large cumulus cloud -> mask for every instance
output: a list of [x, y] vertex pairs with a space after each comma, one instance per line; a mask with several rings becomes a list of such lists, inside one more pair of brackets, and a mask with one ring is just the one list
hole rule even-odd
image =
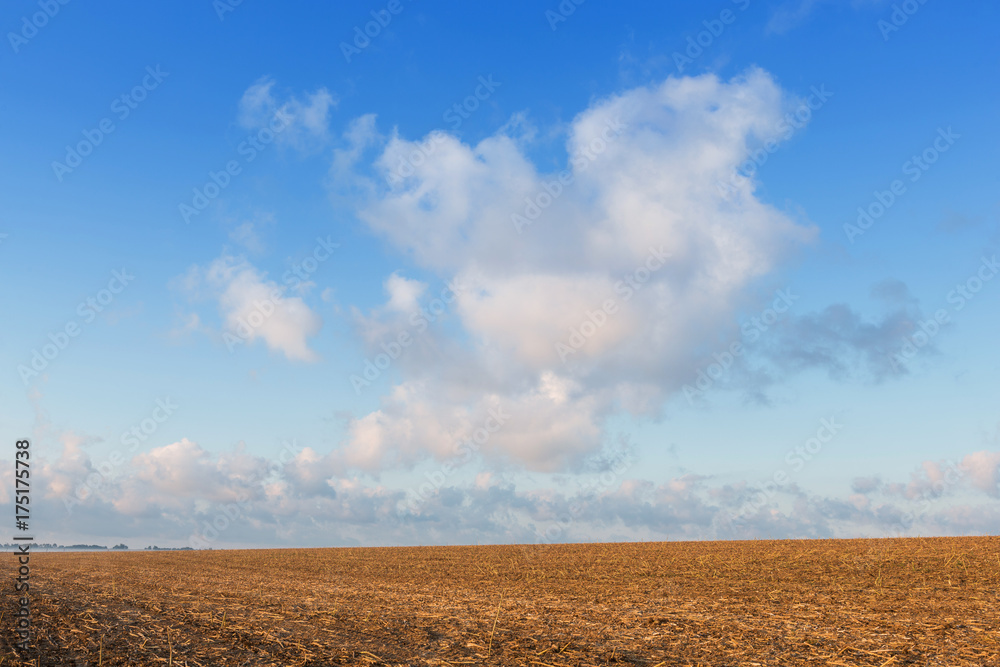
[[[363, 193], [357, 213], [362, 222], [441, 280], [463, 285], [448, 313], [454, 327], [430, 332], [440, 344], [415, 348], [399, 363], [404, 377], [377, 410], [354, 421], [345, 448], [347, 462], [366, 470], [427, 456], [448, 457], [449, 442], [468, 436], [491, 405], [508, 405], [512, 421], [483, 452], [541, 471], [571, 466], [601, 445], [604, 420], [619, 411], [652, 414], [695, 373], [710, 350], [705, 345], [731, 327], [753, 284], [779, 266], [789, 252], [813, 239], [816, 231], [759, 199], [752, 179], [742, 179], [728, 195], [719, 188], [753, 149], [771, 139], [781, 140], [782, 115], [795, 103], [766, 72], [755, 69], [726, 82], [713, 75], [672, 79], [595, 101], [568, 126], [565, 165], [544, 171], [529, 158], [531, 146], [502, 132], [471, 145], [441, 132], [413, 142], [393, 133], [381, 136], [372, 117], [360, 118], [349, 131], [335, 161], [334, 187]], [[414, 290], [403, 292], [397, 275], [385, 306], [357, 319], [362, 339], [376, 339], [402, 307], [419, 308]]]

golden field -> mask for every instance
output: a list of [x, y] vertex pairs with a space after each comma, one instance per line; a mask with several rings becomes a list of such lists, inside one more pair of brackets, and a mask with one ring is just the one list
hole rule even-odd
[[[855, 540], [692, 542], [519, 546], [311, 549], [162, 552], [33, 553], [31, 559], [33, 645], [28, 664], [55, 665], [281, 666], [360, 665], [531, 665], [762, 666], [823, 665], [893, 667], [907, 665], [1000, 666], [1000, 537]], [[11, 555], [6, 584], [0, 665], [24, 664], [14, 651], [15, 557]]]

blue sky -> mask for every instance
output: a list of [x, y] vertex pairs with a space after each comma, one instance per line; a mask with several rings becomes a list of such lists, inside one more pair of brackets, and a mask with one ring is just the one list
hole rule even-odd
[[[0, 120], [7, 129], [0, 159], [0, 265], [5, 323], [0, 341], [0, 425], [8, 440], [32, 438], [35, 531], [44, 541], [213, 546], [463, 543], [990, 533], [1000, 528], [1000, 415], [996, 401], [997, 175], [996, 7], [979, 3], [790, 0], [701, 3], [588, 2], [437, 5], [410, 0], [289, 8], [205, 0], [153, 7], [109, 1], [98, 8], [54, 1], [8, 3], [2, 17]], [[0, 470], [12, 481], [13, 457]]]

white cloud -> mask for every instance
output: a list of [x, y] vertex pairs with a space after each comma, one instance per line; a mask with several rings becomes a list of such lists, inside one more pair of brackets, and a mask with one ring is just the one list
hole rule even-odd
[[[118, 542], [138, 535], [164, 546], [185, 546], [193, 534], [204, 539], [206, 523], [227, 515], [214, 546], [240, 546], [453, 543], [472, 539], [496, 543], [768, 537], [773, 538], [988, 534], [1000, 531], [1000, 514], [994, 505], [998, 452], [976, 452], [965, 456], [951, 474], [945, 464], [923, 464], [918, 477], [933, 486], [915, 494], [893, 492], [907, 484], [880, 484], [867, 478], [832, 496], [813, 495], [790, 483], [761, 493], [762, 486], [746, 481], [722, 484], [710, 477], [685, 472], [656, 482], [646, 479], [642, 461], [626, 450], [610, 452], [571, 478], [559, 475], [545, 477], [542, 484], [521, 474], [479, 472], [475, 466], [465, 467], [460, 475], [420, 491], [422, 502], [411, 504], [412, 494], [342, 473], [338, 457], [288, 443], [268, 456], [252, 455], [242, 446], [216, 455], [192, 440], [184, 439], [131, 456], [110, 471], [92, 461], [84, 445], [91, 440], [76, 433], [62, 432], [43, 437], [63, 445], [54, 461], [37, 454], [33, 481], [39, 513], [48, 517], [38, 540]], [[548, 378], [547, 404], [560, 404], [572, 391]], [[89, 480], [95, 489], [76, 498], [69, 513], [64, 502]], [[13, 483], [13, 462], [0, 462], [0, 479]], [[530, 433], [507, 433], [502, 429], [494, 435], [518, 438]], [[414, 489], [434, 476], [417, 475]], [[528, 408], [528, 400], [510, 412], [511, 416]], [[432, 428], [438, 419], [420, 425], [415, 428]], [[0, 503], [9, 507], [10, 493]]]
[[389, 299], [386, 305], [391, 310], [401, 313], [409, 313], [416, 309], [420, 297], [426, 290], [426, 284], [400, 276], [394, 272], [385, 282], [385, 288], [389, 295]]
[[116, 509], [126, 514], [141, 513], [151, 504], [173, 509], [184, 508], [192, 498], [206, 495], [215, 500], [220, 492], [220, 479], [209, 460], [210, 454], [195, 443], [187, 439], [182, 440], [135, 456], [132, 460], [132, 473], [123, 486], [122, 494], [114, 503]]
[[412, 465], [429, 454], [438, 460], [460, 462], [477, 453], [496, 463], [511, 460], [538, 470], [555, 471], [576, 462], [601, 444], [601, 429], [597, 421], [599, 410], [594, 398], [579, 394], [579, 388], [571, 380], [546, 372], [538, 384], [519, 391], [481, 394], [451, 385], [449, 394], [439, 396], [437, 384], [427, 381], [405, 382], [394, 387], [391, 394], [383, 399], [381, 409], [350, 422], [348, 443], [336, 454], [344, 466], [376, 472], [384, 468]]
[[[764, 71], [754, 69], [728, 82], [711, 75], [670, 80], [596, 101], [573, 120], [568, 130], [566, 172], [541, 173], [527, 156], [524, 143], [499, 133], [471, 146], [440, 132], [419, 142], [377, 134], [370, 116], [352, 126], [347, 149], [340, 151], [334, 180], [365, 196], [358, 216], [374, 231], [442, 279], [465, 285], [452, 309], [462, 332], [450, 339], [442, 329], [423, 334], [450, 355], [430, 357], [417, 348], [399, 363], [405, 379], [378, 411], [359, 419], [347, 445], [357, 464], [399, 460], [387, 453], [396, 447], [408, 461], [420, 451], [440, 454], [440, 438], [469, 426], [454, 415], [475, 415], [488, 401], [525, 408], [521, 418], [551, 435], [531, 438], [530, 429], [511, 425], [527, 439], [497, 437], [497, 450], [530, 467], [547, 469], [558, 462], [566, 465], [600, 444], [602, 420], [619, 408], [655, 413], [664, 399], [693, 378], [702, 361], [695, 352], [706, 341], [735, 326], [735, 314], [754, 282], [777, 269], [788, 252], [813, 239], [816, 233], [755, 196], [755, 182], [746, 178], [728, 198], [719, 190], [753, 147], [774, 136], [786, 109], [795, 103]], [[391, 313], [412, 304], [423, 293], [396, 276], [386, 305], [367, 316], [365, 331], [389, 338], [396, 323]], [[359, 148], [374, 142], [381, 147], [366, 181]], [[554, 382], [573, 387], [562, 404], [546, 397], [545, 386]], [[594, 326], [581, 345], [561, 355], [556, 344]], [[614, 315], [597, 313], [608, 300], [614, 300]]]
[[[43, 464], [41, 473], [49, 478], [49, 483], [45, 497], [56, 498], [73, 493], [78, 480], [93, 472], [89, 464], [88, 456], [82, 446], [86, 444], [92, 440], [72, 431], [65, 431], [58, 434], [58, 440], [62, 447], [60, 455], [55, 464]], [[6, 502], [6, 497], [0, 497], [0, 502]]]
[[270, 349], [281, 352], [290, 360], [312, 362], [318, 360], [318, 355], [308, 346], [308, 338], [315, 336], [322, 326], [322, 318], [310, 309], [300, 296], [288, 296], [283, 286], [269, 280], [245, 259], [224, 254], [206, 267], [194, 267], [182, 280], [183, 286], [191, 293], [206, 293], [216, 299], [223, 319], [223, 339], [236, 350], [236, 345], [262, 340]]

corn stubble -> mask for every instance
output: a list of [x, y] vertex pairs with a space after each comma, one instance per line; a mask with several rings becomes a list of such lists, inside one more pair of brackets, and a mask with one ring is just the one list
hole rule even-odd
[[822, 665], [896, 667], [905, 665], [978, 666], [1000, 665], [1000, 537], [918, 539], [708, 542], [570, 545], [108, 553], [33, 553], [32, 609], [35, 651], [29, 656], [15, 655], [9, 614], [17, 607], [11, 581], [4, 588], [6, 615], [0, 641], [0, 665], [29, 664], [86, 666], [151, 665], [185, 666], [456, 665], [592, 665], [703, 666]]

